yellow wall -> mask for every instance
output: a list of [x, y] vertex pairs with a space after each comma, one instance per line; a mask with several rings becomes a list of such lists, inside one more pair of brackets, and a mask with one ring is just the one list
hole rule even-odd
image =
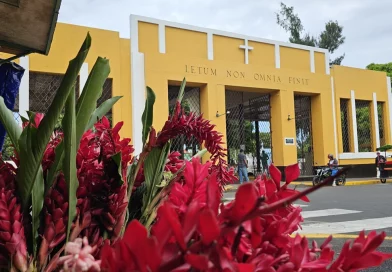
[[[309, 51], [290, 48], [281, 48], [281, 65], [286, 68], [275, 69], [275, 45], [258, 42], [249, 41], [249, 45], [254, 48], [249, 54], [249, 65], [244, 64], [244, 50], [239, 47], [244, 44], [244, 40], [217, 35], [213, 35], [214, 55], [214, 61], [208, 60], [207, 55], [207, 35], [202, 33], [166, 27], [166, 54], [158, 53], [155, 49], [145, 53], [145, 74], [146, 84], [153, 89], [157, 97], [156, 107], [161, 110], [163, 114], [154, 114], [153, 124], [155, 128], [161, 128], [167, 119], [168, 107], [168, 81], [180, 82], [185, 75], [189, 84], [201, 86], [201, 110], [205, 117], [215, 124], [226, 140], [226, 116], [215, 117], [216, 112], [225, 113], [225, 89], [252, 92], [271, 93], [271, 104], [273, 120], [272, 124], [273, 160], [276, 165], [281, 166], [292, 164], [297, 162], [296, 146], [284, 145], [284, 138], [296, 138], [295, 120], [288, 121], [286, 117], [290, 114], [294, 119], [294, 93], [306, 95], [316, 95], [329, 98], [322, 108], [319, 104], [312, 110], [315, 117], [326, 119], [325, 125], [330, 131], [333, 127], [327, 112], [332, 105], [330, 78], [323, 72], [310, 73], [310, 58]], [[326, 154], [333, 151], [333, 139], [327, 136], [325, 130], [314, 129], [313, 136], [317, 143], [320, 138], [325, 145], [315, 146], [315, 155], [320, 162], [326, 158]], [[157, 34], [157, 27], [147, 27], [139, 25], [139, 35], [143, 32], [143, 37], [153, 37], [154, 45]], [[148, 39], [139, 39], [139, 48], [147, 48], [143, 43], [149, 43]], [[295, 64], [300, 61], [300, 69], [295, 70]], [[301, 59], [306, 56], [306, 60]]]
[[[334, 80], [335, 98], [337, 122], [338, 138], [339, 153], [343, 153], [342, 130], [342, 126], [340, 116], [340, 99], [351, 99], [351, 91], [354, 91], [356, 100], [368, 101], [370, 110], [369, 122], [371, 126], [372, 147], [373, 151], [377, 148], [375, 139], [376, 135], [375, 126], [374, 127], [375, 119], [373, 113], [373, 93], [376, 93], [377, 101], [385, 103], [385, 108], [383, 112], [385, 140], [387, 144], [392, 142], [389, 124], [389, 114], [387, 108], [390, 107], [388, 99], [388, 91], [386, 81], [386, 74], [382, 72], [373, 71], [341, 66], [335, 66], [330, 70]], [[355, 164], [370, 163], [371, 159], [365, 159], [347, 160], [349, 159], [343, 161], [344, 164]], [[353, 129], [351, 122], [350, 125], [350, 152], [354, 152]], [[352, 119], [351, 102], [349, 100], [348, 105], [348, 113], [350, 122]]]
[[301, 50], [293, 48], [283, 47], [280, 48], [281, 62], [281, 68], [285, 69], [289, 69], [309, 72], [310, 70], [310, 55], [309, 51]]
[[315, 71], [317, 73], [325, 73], [326, 68], [325, 59], [325, 54], [319, 52], [315, 52]]
[[[265, 41], [249, 40], [248, 45], [254, 48], [249, 53], [249, 64], [245, 64], [245, 51], [239, 47], [246, 43], [242, 37], [226, 37], [224, 33], [212, 34], [213, 60], [208, 59], [208, 43], [207, 32], [188, 30], [169, 26], [165, 26], [165, 53], [159, 53], [159, 30], [158, 23], [138, 22], [138, 51], [144, 54], [144, 68], [146, 85], [151, 87], [156, 94], [156, 100], [153, 125], [157, 130], [161, 129], [168, 117], [168, 82], [180, 83], [185, 76], [188, 83], [201, 88], [201, 110], [205, 118], [209, 119], [223, 135], [226, 142], [226, 115], [216, 117], [216, 112], [222, 113], [226, 112], [225, 97], [225, 89], [270, 94], [272, 118], [271, 123], [274, 164], [278, 166], [286, 166], [297, 161], [297, 146], [284, 144], [284, 138], [296, 138], [295, 123], [294, 95], [311, 95], [312, 127], [314, 155], [314, 165], [325, 165], [328, 152], [335, 154], [334, 123], [332, 113], [333, 103], [331, 76], [334, 81], [334, 92], [338, 154], [343, 152], [341, 133], [340, 110], [340, 98], [350, 98], [350, 90], [355, 90], [356, 99], [372, 101], [372, 93], [376, 92], [378, 101], [385, 103], [384, 112], [384, 122], [387, 144], [392, 142], [389, 124], [389, 106], [385, 73], [338, 66], [333, 67], [329, 75], [326, 70], [326, 54], [317, 49], [299, 49], [280, 44], [280, 63], [275, 59], [275, 45]], [[90, 71], [97, 57], [101, 56], [110, 59], [111, 72], [109, 77], [113, 79], [113, 96], [118, 95], [124, 96], [113, 109], [114, 122], [124, 120], [122, 136], [132, 137], [131, 58], [130, 39], [121, 39], [118, 32], [82, 27], [59, 23], [56, 29], [51, 50], [49, 56], [30, 55], [30, 70], [57, 73], [64, 73], [70, 59], [74, 57], [89, 30], [92, 37], [92, 45], [87, 61]], [[372, 159], [348, 159], [344, 161], [351, 164], [372, 163]], [[314, 50], [314, 72], [311, 72], [311, 54]], [[293, 119], [288, 121], [288, 114]]]
[[[214, 36], [213, 40], [214, 48], [214, 60], [227, 61], [239, 63], [244, 63], [244, 54], [243, 50], [239, 49], [239, 46], [244, 44], [244, 41], [240, 39], [230, 38], [225, 37], [221, 36]], [[191, 44], [188, 46], [193, 47]]]
[[70, 60], [75, 57], [80, 47], [89, 31], [92, 38], [92, 43], [90, 51], [85, 61], [88, 65], [89, 71], [91, 71], [98, 56], [104, 57], [109, 59], [111, 71], [108, 77], [113, 79], [113, 96], [124, 96], [113, 109], [113, 121], [116, 123], [120, 121], [124, 121], [124, 127], [121, 131], [122, 136], [127, 137], [132, 137], [131, 111], [130, 80], [130, 41], [125, 39], [120, 39], [118, 32], [104, 30], [77, 26], [62, 23], [58, 23], [55, 32], [50, 52], [48, 56], [34, 54], [30, 55], [30, 71], [47, 72], [63, 74], [66, 70]]
[[249, 56], [249, 64], [261, 65], [267, 67], [274, 68], [275, 66], [275, 47], [274, 45], [256, 42], [249, 42], [249, 46], [250, 46], [254, 48], [254, 50], [250, 51]]

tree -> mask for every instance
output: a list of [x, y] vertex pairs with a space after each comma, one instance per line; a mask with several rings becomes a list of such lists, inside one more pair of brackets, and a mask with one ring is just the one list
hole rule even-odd
[[[281, 3], [281, 10], [276, 15], [277, 19], [277, 23], [285, 30], [290, 33], [289, 41], [292, 43], [316, 47], [327, 49], [332, 55], [344, 42], [345, 38], [342, 33], [343, 31], [343, 27], [339, 25], [337, 21], [328, 21], [325, 25], [325, 30], [322, 31], [318, 37], [306, 33], [298, 14], [294, 13], [294, 8], [286, 6], [284, 3]], [[344, 54], [330, 61], [330, 65], [340, 65], [346, 55]]]
[[390, 63], [382, 64], [378, 64], [372, 63], [366, 66], [366, 69], [370, 70], [386, 72], [388, 77], [392, 77], [392, 62], [388, 62]]

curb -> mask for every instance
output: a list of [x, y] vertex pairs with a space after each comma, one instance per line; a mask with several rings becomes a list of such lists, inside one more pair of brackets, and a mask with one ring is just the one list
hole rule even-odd
[[[381, 184], [380, 180], [379, 179], [375, 179], [373, 180], [369, 180], [351, 181], [346, 181], [345, 187], [346, 186], [355, 186], [366, 185]], [[290, 184], [298, 186], [298, 185], [307, 186], [313, 186], [312, 182], [310, 181], [300, 182], [296, 182], [294, 181], [290, 183]], [[235, 189], [238, 188], [239, 185], [235, 184], [237, 185], [226, 185], [225, 187], [225, 191], [230, 191]], [[392, 180], [387, 180], [386, 183], [392, 183]]]
[[[314, 234], [298, 233], [301, 237], [305, 237], [309, 239], [326, 239], [330, 236], [334, 237], [332, 238], [335, 239], [355, 239], [359, 236], [359, 232], [358, 234], [324, 234], [318, 233]], [[392, 238], [391, 236], [387, 236], [383, 239], [386, 240], [392, 240]], [[298, 234], [294, 233], [289, 236], [293, 238]]]
[[[355, 186], [366, 185], [381, 184], [380, 180], [379, 179], [375, 180], [377, 179], [373, 180], [369, 180], [351, 181], [346, 181], [345, 187], [346, 186]], [[290, 184], [296, 185], [313, 186], [312, 182], [308, 181], [310, 182], [291, 182]], [[392, 183], [392, 180], [387, 180], [386, 183]]]

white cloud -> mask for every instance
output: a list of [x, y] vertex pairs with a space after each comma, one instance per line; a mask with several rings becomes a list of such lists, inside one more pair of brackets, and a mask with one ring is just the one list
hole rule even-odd
[[[272, 0], [147, 0], [140, 1], [132, 0], [68, 0], [62, 2], [59, 21], [74, 24], [119, 31], [122, 37], [129, 37], [129, 14], [137, 14], [172, 21], [234, 32], [271, 39], [287, 41], [289, 36], [276, 23], [275, 13], [279, 10], [280, 1]], [[314, 0], [310, 1], [296, 0], [285, 0], [285, 4], [294, 6], [295, 10], [299, 15], [307, 31], [314, 35], [319, 34], [328, 20], [338, 20], [340, 24], [344, 26], [345, 43], [337, 53], [347, 53], [343, 65], [358, 67], [363, 67], [372, 62], [384, 63], [392, 61], [392, 52], [390, 44], [392, 43], [392, 22], [389, 14], [392, 7], [392, 1], [388, 0], [328, 0]]]

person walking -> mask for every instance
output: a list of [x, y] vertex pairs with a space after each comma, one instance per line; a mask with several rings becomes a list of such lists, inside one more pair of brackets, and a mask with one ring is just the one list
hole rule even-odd
[[268, 163], [269, 157], [266, 153], [265, 150], [262, 150], [262, 154], [261, 158], [263, 170], [263, 172], [268, 174], [269, 173], [268, 170]]
[[386, 161], [384, 156], [381, 155], [379, 151], [377, 151], [376, 155], [377, 153], [377, 155], [375, 159], [375, 162], [377, 174], [377, 178], [380, 178], [380, 169], [379, 164], [380, 162], [383, 163]]
[[238, 170], [240, 185], [241, 183], [242, 185], [244, 178], [247, 183], [249, 180], [247, 168], [248, 166], [248, 162], [245, 154], [243, 149], [241, 149], [239, 154], [238, 155]]

